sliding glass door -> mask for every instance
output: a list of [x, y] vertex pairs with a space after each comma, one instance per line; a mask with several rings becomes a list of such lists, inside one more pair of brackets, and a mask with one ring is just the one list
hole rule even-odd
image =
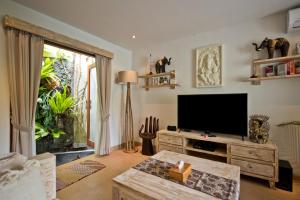
[[101, 124], [100, 123], [99, 117], [97, 114], [99, 110], [98, 104], [97, 85], [96, 69], [94, 64], [88, 67], [88, 81], [87, 110], [87, 144], [90, 146], [94, 147], [95, 139], [96, 141], [97, 132], [99, 129]]

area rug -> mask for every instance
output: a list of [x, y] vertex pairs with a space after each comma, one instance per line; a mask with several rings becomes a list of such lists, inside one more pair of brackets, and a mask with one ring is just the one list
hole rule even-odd
[[56, 191], [58, 191], [92, 174], [106, 167], [105, 166], [105, 165], [93, 160], [85, 160], [85, 161], [71, 165], [67, 167], [63, 167], [57, 168], [56, 173], [57, 173], [56, 184]]

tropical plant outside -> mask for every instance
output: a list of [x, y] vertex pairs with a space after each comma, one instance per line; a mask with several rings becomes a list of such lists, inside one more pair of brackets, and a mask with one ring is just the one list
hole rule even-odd
[[58, 129], [50, 129], [45, 127], [40, 124], [41, 123], [36, 122], [35, 125], [35, 140], [37, 140], [37, 141], [44, 137], [49, 136], [47, 135], [51, 135], [54, 139], [58, 139], [61, 135], [67, 134], [63, 131]]
[[74, 52], [73, 52], [48, 45], [44, 45], [43, 60], [41, 71], [40, 84], [35, 117], [35, 137], [37, 148], [37, 153], [42, 153], [46, 151], [55, 152], [74, 150], [74, 148], [82, 148], [86, 147], [87, 136], [86, 131], [86, 106], [87, 84], [87, 66], [94, 62], [94, 58]]
[[41, 71], [41, 78], [40, 76], [41, 81], [46, 80], [48, 84], [51, 84], [51, 82], [56, 81], [58, 81], [58, 78], [54, 70], [54, 65], [53, 67], [55, 60], [51, 60], [50, 58], [45, 58], [47, 59], [44, 59], [43, 65]]
[[76, 102], [75, 98], [74, 98], [71, 96], [67, 96], [67, 86], [64, 86], [63, 88], [63, 92], [61, 93], [60, 91], [56, 91], [54, 95], [51, 97], [50, 98], [48, 102], [50, 106], [50, 107], [54, 113], [54, 114], [59, 115], [65, 114], [69, 111], [71, 111], [74, 106]]
[[[63, 75], [67, 74], [65, 68], [68, 68], [67, 64], [72, 62], [70, 56], [66, 56], [59, 51], [50, 51], [45, 47], [43, 54], [44, 58], [41, 70], [40, 84], [35, 119], [35, 140], [42, 148], [46, 143], [49, 149], [51, 144], [55, 148], [62, 148], [58, 145], [55, 145], [56, 140], [60, 142], [62, 147], [66, 145], [71, 145], [73, 138], [73, 122], [76, 117], [74, 110], [77, 101], [78, 100], [71, 95], [71, 85], [70, 81], [67, 81]], [[37, 152], [40, 153], [45, 151], [37, 148]], [[58, 70], [63, 71], [58, 75]], [[73, 78], [70, 74], [68, 78]]]

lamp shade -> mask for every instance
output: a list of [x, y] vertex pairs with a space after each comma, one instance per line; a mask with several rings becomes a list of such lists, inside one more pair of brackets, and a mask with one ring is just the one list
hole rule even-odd
[[129, 70], [127, 71], [122, 71], [118, 72], [118, 83], [121, 84], [133, 83], [133, 84], [137, 83], [138, 75], [136, 71]]

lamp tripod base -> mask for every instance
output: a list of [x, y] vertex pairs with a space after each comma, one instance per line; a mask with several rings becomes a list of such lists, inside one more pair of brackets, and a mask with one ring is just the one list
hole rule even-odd
[[136, 147], [134, 142], [130, 141], [127, 141], [125, 144], [124, 150], [122, 150], [126, 153], [134, 153], [138, 152], [138, 148]]
[[138, 152], [138, 149], [136, 148], [132, 149], [128, 149], [130, 150], [124, 149], [123, 151], [126, 153], [134, 153]]
[[127, 83], [127, 94], [126, 101], [125, 120], [125, 140], [126, 140], [124, 152], [127, 153], [136, 153], [138, 150], [135, 145], [133, 130], [133, 121], [131, 104], [130, 91], [130, 83]]

